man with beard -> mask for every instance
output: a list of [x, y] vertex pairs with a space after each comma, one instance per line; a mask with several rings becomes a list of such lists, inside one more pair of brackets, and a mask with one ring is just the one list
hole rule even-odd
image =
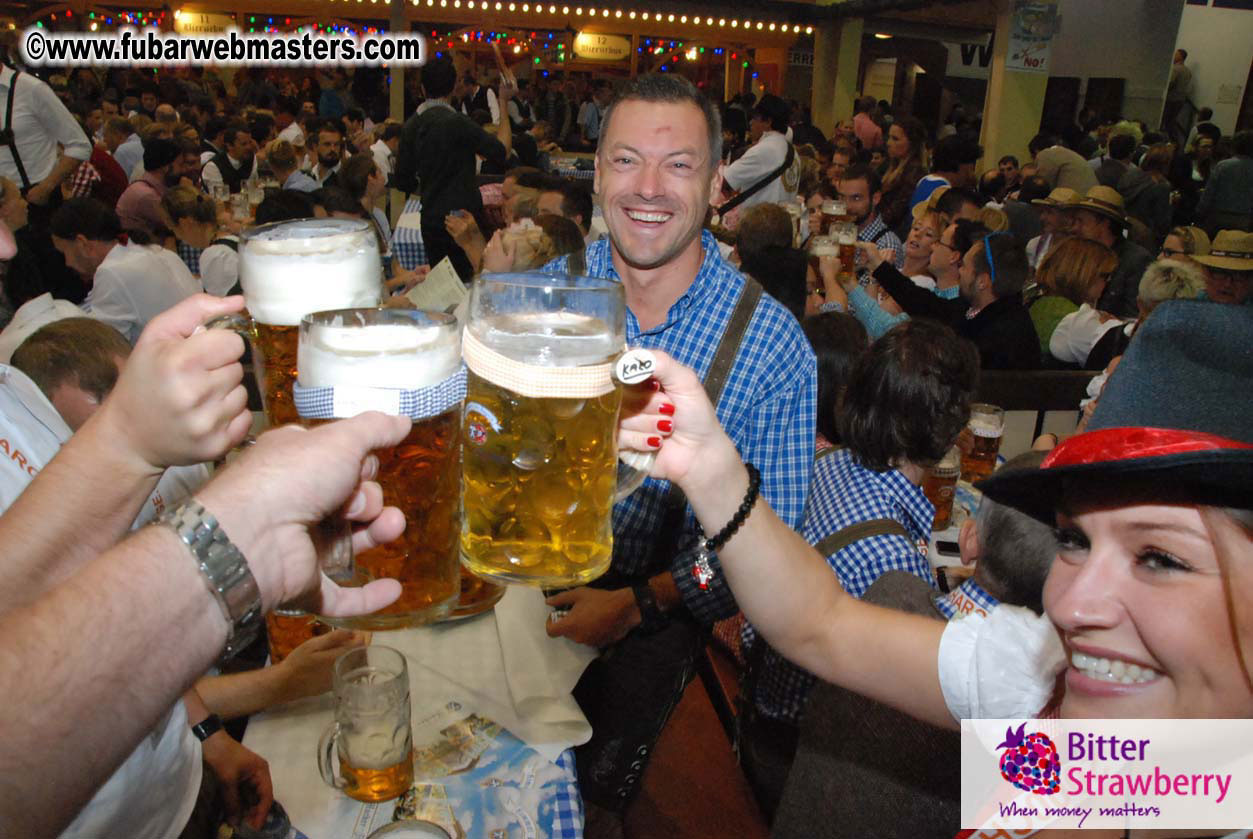
[[343, 153], [343, 131], [335, 121], [327, 121], [318, 130], [316, 143], [314, 150], [318, 161], [308, 173], [317, 183], [319, 188], [336, 185], [336, 179]]
[[[875, 209], [881, 197], [880, 180], [878, 173], [867, 164], [855, 164], [847, 169], [838, 184], [839, 197], [844, 202], [847, 213], [852, 216], [858, 231], [858, 241], [873, 243], [877, 248], [894, 250], [896, 263], [903, 262], [904, 247], [899, 237], [884, 224]], [[858, 270], [859, 281], [863, 286], [869, 284], [869, 272], [864, 266]]]
[[244, 182], [256, 177], [258, 168], [255, 156], [257, 148], [249, 128], [242, 120], [233, 120], [227, 124], [223, 134], [224, 149], [215, 154], [202, 168], [201, 178], [204, 185], [211, 193], [213, 185], [225, 183], [232, 195], [239, 192]]
[[[604, 114], [593, 184], [610, 234], [586, 247], [586, 274], [620, 281], [625, 288], [627, 345], [663, 350], [699, 372], [715, 396], [718, 414], [742, 455], [760, 470], [762, 495], [792, 528], [801, 524], [809, 484], [816, 422], [816, 361], [792, 313], [737, 271], [720, 254], [715, 238], [701, 227], [711, 198], [720, 189], [721, 129], [718, 109], [689, 81], [674, 73], [634, 78]], [[613, 558], [609, 572], [591, 584], [552, 596], [547, 603], [565, 610], [547, 624], [547, 632], [604, 650], [584, 674], [574, 693], [593, 727], [592, 741], [576, 750], [580, 787], [588, 809], [587, 837], [622, 836], [622, 814], [635, 797], [648, 757], [693, 671], [693, 663], [709, 625], [738, 611], [733, 596], [716, 569], [710, 578], [688, 551], [701, 531], [687, 503], [666, 481], [650, 480], [614, 508]], [[566, 256], [546, 265], [546, 270], [567, 271]], [[670, 431], [669, 420], [661, 420], [660, 431]]]
[[168, 225], [161, 207], [161, 201], [170, 185], [171, 174], [175, 184], [183, 170], [174, 175], [174, 168], [181, 158], [179, 147], [174, 141], [158, 138], [147, 141], [144, 145], [144, 175], [130, 184], [117, 200], [116, 211], [123, 229], [129, 234], [145, 241], [151, 241], [166, 232]]

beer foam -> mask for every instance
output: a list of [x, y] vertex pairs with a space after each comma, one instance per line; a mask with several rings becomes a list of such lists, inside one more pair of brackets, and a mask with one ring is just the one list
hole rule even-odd
[[306, 219], [259, 228], [247, 234], [240, 248], [240, 281], [251, 317], [262, 323], [285, 326], [298, 325], [302, 317], [312, 312], [336, 309], [378, 306], [381, 300], [381, 263], [373, 232], [365, 222], [336, 219]]
[[474, 320], [469, 327], [478, 339], [489, 348], [517, 362], [547, 367], [575, 367], [606, 363], [624, 349], [626, 339], [601, 319], [564, 312], [497, 316]]
[[301, 335], [298, 360], [298, 381], [302, 387], [371, 387], [412, 390], [437, 384], [455, 373], [460, 367], [460, 347], [456, 330], [444, 327], [397, 324], [356, 326], [317, 325], [307, 329]]
[[974, 418], [969, 423], [969, 427], [973, 434], [980, 437], [995, 438], [1002, 436], [1003, 430], [1003, 423], [979, 418]]

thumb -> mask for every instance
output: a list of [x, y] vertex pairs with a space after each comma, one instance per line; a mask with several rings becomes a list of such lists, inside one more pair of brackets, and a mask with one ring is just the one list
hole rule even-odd
[[136, 347], [156, 341], [187, 338], [212, 318], [242, 311], [244, 307], [244, 299], [242, 295], [220, 298], [208, 294], [200, 293], [187, 298], [150, 321], [136, 342]]

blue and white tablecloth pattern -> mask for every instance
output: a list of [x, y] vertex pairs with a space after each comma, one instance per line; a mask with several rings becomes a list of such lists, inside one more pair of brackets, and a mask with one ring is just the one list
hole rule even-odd
[[555, 800], [554, 839], [582, 839], [584, 827], [584, 812], [578, 786], [574, 752], [569, 749], [559, 754], [556, 764], [567, 775], [568, 781], [564, 789], [559, 789]]
[[417, 266], [427, 264], [426, 252], [420, 227], [421, 201], [417, 196], [412, 196], [406, 203], [392, 236], [392, 247], [394, 256], [403, 268], [411, 270]]

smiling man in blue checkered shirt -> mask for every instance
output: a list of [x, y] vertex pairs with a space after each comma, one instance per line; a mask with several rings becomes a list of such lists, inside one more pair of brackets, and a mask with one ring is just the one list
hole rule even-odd
[[[946, 327], [926, 320], [907, 321], [888, 331], [852, 366], [836, 419], [844, 448], [819, 454], [802, 535], [822, 553], [847, 592], [859, 598], [883, 573], [899, 569], [933, 582], [925, 548], [935, 511], [920, 487], [928, 469], [944, 456], [966, 424], [979, 370], [975, 347]], [[743, 690], [751, 705], [741, 717], [740, 759], [768, 818], [777, 804], [795, 751], [798, 721], [815, 678], [772, 651], [746, 624], [743, 637], [749, 666]]]
[[[718, 195], [721, 132], [717, 109], [684, 78], [656, 74], [635, 79], [606, 112], [596, 162], [595, 189], [609, 234], [586, 250], [587, 274], [621, 280], [627, 297], [627, 340], [630, 345], [662, 349], [705, 377], [747, 283], [721, 255], [713, 236], [702, 230], [711, 195]], [[685, 506], [670, 525], [665, 507], [669, 484], [651, 479], [614, 509], [614, 553], [610, 572], [593, 587], [581, 587], [549, 599], [549, 603], [571, 611], [549, 624], [549, 633], [607, 649], [585, 675], [576, 694], [593, 725], [593, 741], [578, 751], [581, 790], [589, 805], [589, 837], [598, 810], [619, 815], [633, 797], [652, 746], [688, 680], [702, 636], [700, 627], [736, 612], [735, 601], [720, 572], [703, 588], [693, 575], [692, 562], [678, 554], [698, 533], [694, 517]], [[753, 308], [717, 407], [719, 419], [746, 459], [761, 469], [763, 494], [783, 520], [798, 528], [805, 510], [815, 434], [816, 362], [795, 318], [777, 301], [763, 295]], [[546, 267], [564, 271], [563, 258]]]

